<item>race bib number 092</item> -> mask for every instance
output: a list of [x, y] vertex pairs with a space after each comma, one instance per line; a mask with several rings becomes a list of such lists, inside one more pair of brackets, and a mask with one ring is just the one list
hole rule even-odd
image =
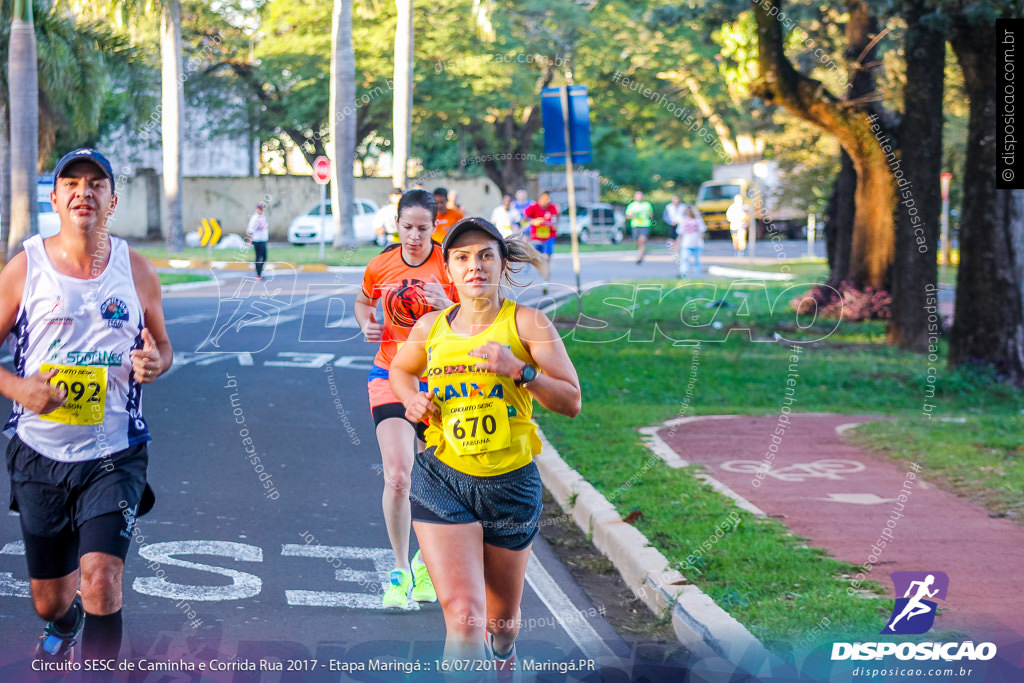
[[41, 419], [70, 425], [102, 425], [105, 412], [105, 397], [107, 382], [107, 368], [102, 366], [82, 366], [43, 364], [39, 370], [44, 373], [56, 368], [57, 373], [50, 381], [51, 385], [63, 390], [66, 395], [65, 404], [52, 412], [40, 415]]

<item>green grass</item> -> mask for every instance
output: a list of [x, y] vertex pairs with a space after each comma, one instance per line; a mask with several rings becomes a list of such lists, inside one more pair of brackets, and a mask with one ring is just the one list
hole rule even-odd
[[[636, 242], [627, 241], [617, 244], [579, 244], [579, 253], [606, 252], [623, 251], [627, 252], [636, 250]], [[555, 253], [571, 253], [571, 242], [556, 242], [555, 249]]]
[[[373, 245], [362, 245], [350, 250], [335, 250], [329, 244], [325, 249], [325, 259], [319, 259], [319, 245], [293, 246], [279, 246], [272, 244], [268, 249], [268, 261], [288, 263], [296, 265], [323, 264], [333, 266], [365, 266], [375, 256], [381, 252], [381, 248]], [[252, 262], [253, 250], [249, 247], [237, 249], [213, 249], [212, 253], [205, 247], [186, 247], [182, 253], [171, 253], [162, 245], [144, 245], [132, 246], [136, 251], [151, 259], [194, 259], [206, 262], [211, 260], [224, 261]]]
[[944, 489], [966, 496], [990, 510], [992, 514], [1007, 517], [1020, 524], [1024, 522], [1024, 415], [1007, 411], [1002, 415], [980, 414], [981, 410], [966, 410], [958, 417], [946, 418], [953, 421], [934, 424], [930, 421], [913, 418], [861, 425], [850, 433], [851, 441], [885, 457], [898, 461], [926, 463], [927, 468], [923, 475], [930, 481], [941, 484]]
[[[949, 481], [1000, 494], [996, 497], [1007, 510], [1021, 498], [1019, 463], [1024, 392], [993, 382], [989, 375], [937, 367], [933, 419], [921, 417], [929, 369], [927, 358], [885, 345], [881, 322], [853, 323], [797, 318], [787, 302], [816, 280], [810, 270], [795, 283], [740, 287], [704, 282], [686, 288], [671, 280], [608, 286], [590, 292], [584, 300], [584, 318], [577, 320], [575, 300], [554, 315], [580, 376], [584, 402], [583, 412], [575, 421], [538, 410], [537, 419], [565, 459], [610, 500], [624, 516], [636, 508], [645, 514], [636, 526], [689, 578], [778, 653], [787, 657], [810, 629], [821, 625], [820, 643], [833, 636], [852, 641], [860, 637], [874, 639], [893, 602], [883, 598], [850, 599], [846, 590], [853, 567], [791, 535], [776, 521], [755, 519], [694, 478], [695, 467], [676, 471], [664, 466], [640, 442], [637, 428], [692, 414], [768, 414], [778, 411], [791, 353], [774, 335], [802, 340], [796, 410], [896, 416], [896, 423], [873, 424], [860, 430], [876, 446], [890, 441], [891, 457], [914, 459], [930, 473], [943, 473], [941, 462], [949, 461]], [[686, 560], [735, 511], [742, 521], [699, 560]], [[984, 440], [967, 438], [964, 425], [937, 418], [964, 415], [988, 435]], [[975, 463], [957, 461], [959, 450], [936, 448], [941, 442], [974, 451]], [[701, 344], [692, 396], [685, 396], [690, 380], [696, 342]], [[1003, 490], [1000, 474], [1008, 474], [1016, 483]]]
[[162, 285], [167, 285], [194, 282], [208, 281], [212, 279], [208, 276], [190, 273], [177, 273], [159, 272], [159, 278]]

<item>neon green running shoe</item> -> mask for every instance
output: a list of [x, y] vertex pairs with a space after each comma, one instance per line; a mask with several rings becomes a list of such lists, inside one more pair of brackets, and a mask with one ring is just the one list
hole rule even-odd
[[412, 568], [414, 579], [414, 586], [412, 592], [412, 599], [418, 602], [437, 602], [437, 596], [426, 566], [422, 559], [420, 551], [417, 551], [412, 561]]
[[382, 601], [383, 607], [388, 608], [404, 609], [407, 605], [408, 601], [409, 592], [413, 585], [413, 578], [411, 572], [406, 569], [394, 569], [390, 574], [389, 581], [385, 586]]

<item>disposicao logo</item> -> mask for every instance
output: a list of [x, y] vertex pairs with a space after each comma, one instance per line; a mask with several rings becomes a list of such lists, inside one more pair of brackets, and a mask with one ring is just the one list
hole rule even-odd
[[[945, 573], [936, 571], [922, 572], [893, 572], [891, 576], [897, 596], [893, 611], [881, 633], [887, 635], [908, 635], [925, 633], [933, 626], [937, 604], [932, 598], [945, 600], [949, 585], [949, 578]], [[881, 659], [887, 656], [895, 656], [900, 660], [941, 660], [945, 661], [970, 660], [989, 660], [995, 657], [998, 648], [988, 641], [975, 645], [972, 641], [939, 643], [933, 642], [902, 642], [833, 643], [831, 660], [862, 660]]]
[[931, 598], [946, 599], [950, 578], [943, 572], [919, 572], [903, 571], [890, 574], [894, 587], [897, 596], [891, 617], [881, 634], [922, 634], [930, 630], [933, 624], [937, 605]]

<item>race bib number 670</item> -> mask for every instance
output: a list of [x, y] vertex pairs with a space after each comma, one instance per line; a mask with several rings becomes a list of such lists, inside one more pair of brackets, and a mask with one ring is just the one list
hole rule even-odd
[[500, 450], [510, 447], [511, 435], [507, 405], [503, 400], [497, 398], [483, 399], [475, 398], [471, 401], [452, 403], [447, 408], [443, 423], [444, 433], [447, 441], [459, 455], [471, 455]]
[[82, 366], [43, 364], [39, 370], [44, 373], [56, 368], [57, 373], [50, 381], [51, 385], [63, 390], [66, 395], [65, 404], [52, 412], [40, 415], [41, 419], [70, 425], [102, 425], [105, 412], [105, 398], [107, 382], [107, 368], [102, 366]]

